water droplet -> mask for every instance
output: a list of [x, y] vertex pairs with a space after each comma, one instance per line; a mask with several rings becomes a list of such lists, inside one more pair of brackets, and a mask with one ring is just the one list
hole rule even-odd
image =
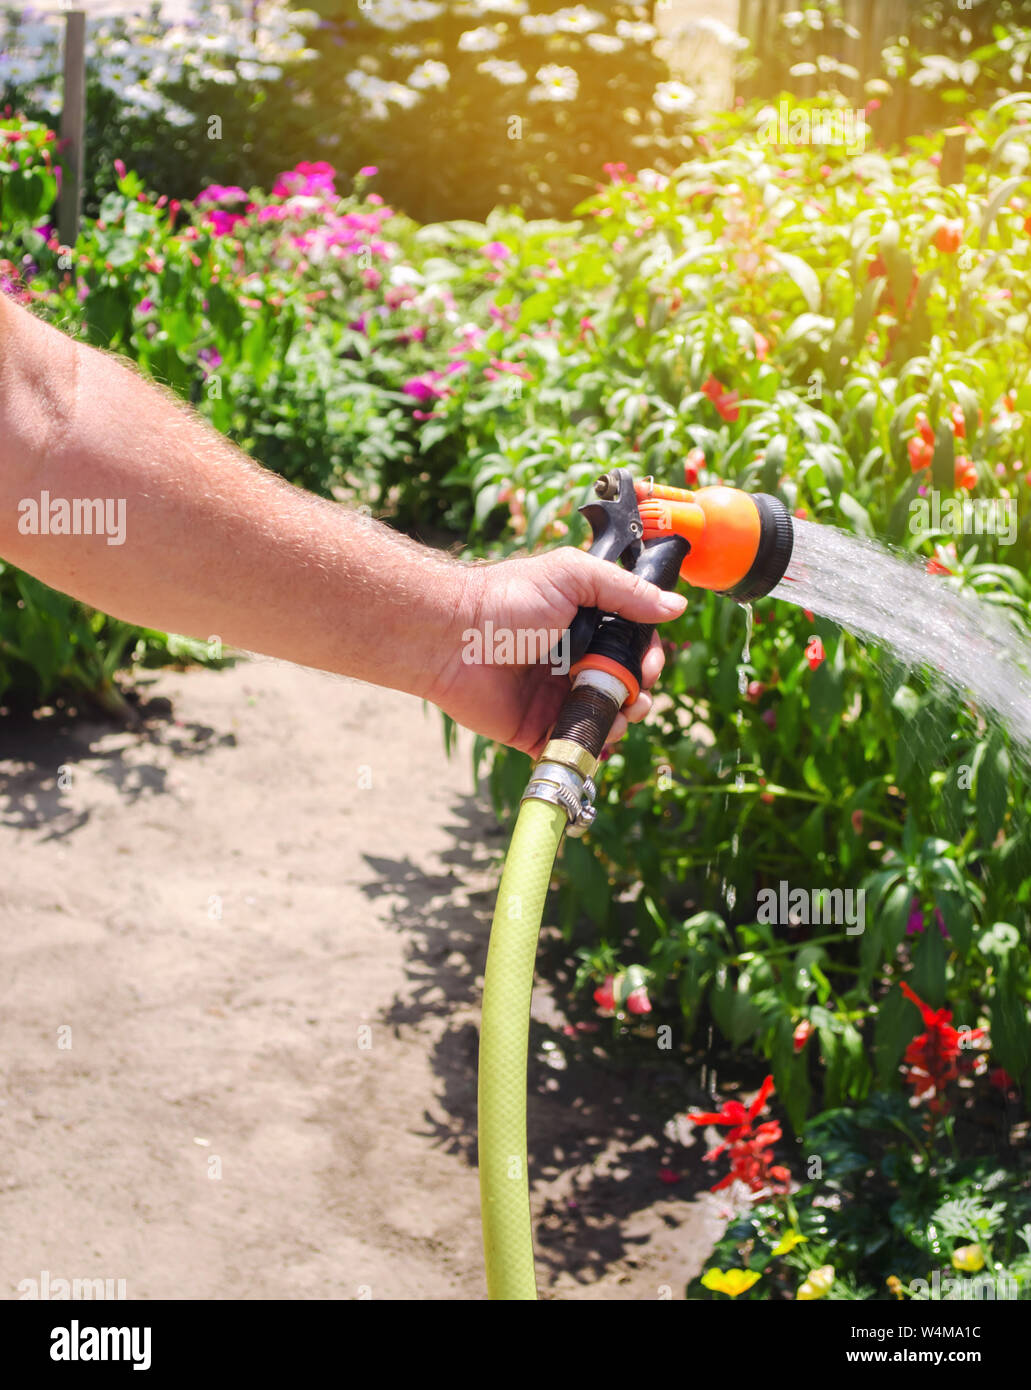
[[750, 660], [750, 648], [754, 627], [754, 612], [752, 603], [747, 603], [743, 605], [745, 611], [746, 619], [745, 639], [742, 654], [742, 661], [747, 664]]

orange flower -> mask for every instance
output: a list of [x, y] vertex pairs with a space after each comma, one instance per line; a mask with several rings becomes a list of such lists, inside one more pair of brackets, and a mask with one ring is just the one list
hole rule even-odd
[[934, 451], [933, 444], [919, 436], [914, 436], [908, 442], [907, 448], [911, 470], [916, 473], [932, 464]]
[[737, 421], [739, 415], [738, 398], [738, 391], [729, 391], [711, 374], [700, 390], [712, 401], [721, 418], [732, 423]]
[[975, 487], [978, 480], [976, 467], [966, 455], [960, 455], [955, 460], [955, 487], [971, 491]]
[[934, 239], [935, 246], [944, 253], [953, 253], [957, 251], [962, 241], [963, 224], [961, 220], [950, 222], [945, 222], [937, 229]]

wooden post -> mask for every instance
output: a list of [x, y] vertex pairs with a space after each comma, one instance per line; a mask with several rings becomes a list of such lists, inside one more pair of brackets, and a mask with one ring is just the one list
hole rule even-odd
[[966, 130], [962, 127], [951, 127], [944, 132], [944, 146], [939, 171], [940, 182], [943, 186], [963, 183], [965, 174], [965, 156]]
[[61, 244], [74, 247], [78, 234], [84, 171], [85, 101], [85, 36], [86, 16], [84, 10], [67, 11], [64, 52], [64, 83], [61, 125], [62, 151], [62, 185], [60, 197], [58, 230]]

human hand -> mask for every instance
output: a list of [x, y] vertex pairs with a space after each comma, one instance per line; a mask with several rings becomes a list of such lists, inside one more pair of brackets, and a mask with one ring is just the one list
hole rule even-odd
[[[464, 727], [538, 757], [570, 686], [569, 676], [556, 673], [545, 652], [532, 652], [532, 635], [545, 629], [555, 636], [568, 627], [580, 606], [592, 606], [640, 622], [653, 624], [679, 616], [687, 605], [684, 596], [664, 591], [615, 564], [598, 559], [569, 546], [540, 555], [466, 567], [448, 657], [426, 696]], [[630, 722], [640, 721], [652, 706], [650, 693], [664, 665], [664, 652], [656, 633], [643, 659], [641, 691], [634, 703], [617, 715], [608, 742], [622, 738]], [[508, 659], [501, 665], [492, 649], [491, 633], [496, 640], [509, 633], [514, 655], [524, 654], [523, 665]], [[489, 653], [494, 659], [490, 665], [483, 657]]]

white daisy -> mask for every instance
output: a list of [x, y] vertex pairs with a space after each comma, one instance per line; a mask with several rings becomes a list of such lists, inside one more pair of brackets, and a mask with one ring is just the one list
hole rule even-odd
[[621, 51], [624, 47], [624, 40], [613, 35], [595, 34], [586, 35], [586, 44], [597, 53], [610, 54]]
[[552, 15], [524, 15], [520, 21], [520, 28], [525, 35], [546, 36], [556, 32], [556, 26]]
[[536, 75], [538, 86], [532, 89], [529, 95], [531, 100], [564, 101], [575, 99], [577, 95], [579, 82], [577, 73], [571, 68], [555, 64], [547, 64], [538, 69]]
[[694, 103], [697, 95], [683, 83], [675, 80], [659, 83], [655, 89], [653, 96], [653, 103], [659, 110], [669, 113], [688, 110]]
[[492, 50], [498, 47], [501, 41], [499, 35], [491, 29], [484, 26], [464, 32], [459, 38], [458, 47], [460, 51], [473, 52], [483, 52]]
[[552, 17], [556, 27], [560, 31], [572, 33], [586, 33], [597, 28], [605, 22], [605, 17], [595, 11], [590, 10], [582, 3], [573, 8], [562, 9], [554, 13]]
[[656, 38], [657, 32], [655, 26], [643, 21], [633, 21], [619, 20], [616, 26], [616, 32], [619, 37], [640, 43], [646, 43]]
[[418, 93], [402, 83], [388, 83], [384, 96], [386, 100], [392, 101], [404, 109], [411, 109], [420, 99]]
[[431, 60], [427, 60], [414, 69], [408, 79], [408, 83], [411, 87], [422, 90], [430, 88], [436, 88], [441, 89], [448, 84], [450, 76], [449, 68], [442, 62]]
[[477, 64], [477, 71], [484, 72], [491, 76], [504, 85], [516, 85], [527, 81], [527, 73], [517, 61], [512, 61], [492, 58]]

